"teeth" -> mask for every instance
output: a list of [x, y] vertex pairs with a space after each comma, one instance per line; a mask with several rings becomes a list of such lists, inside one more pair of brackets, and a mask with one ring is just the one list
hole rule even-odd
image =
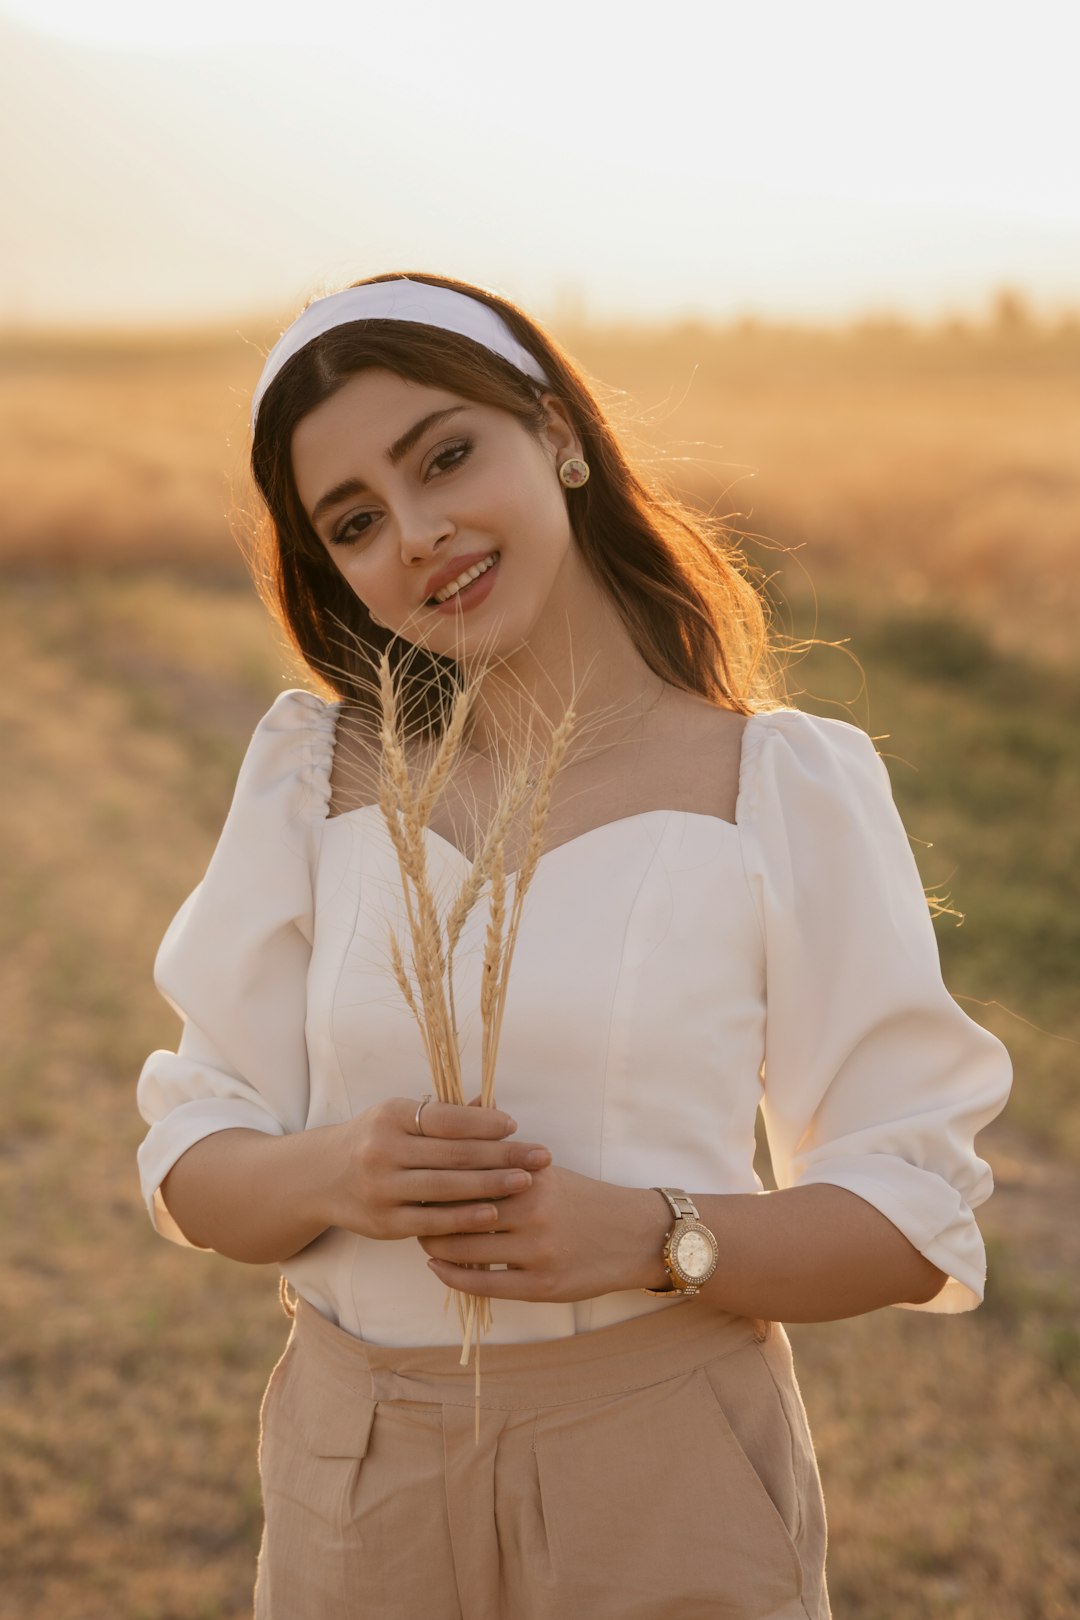
[[467, 584], [485, 572], [493, 566], [498, 557], [498, 553], [493, 553], [487, 558], [467, 570], [434, 595], [433, 600], [438, 603], [442, 603], [458, 593]]

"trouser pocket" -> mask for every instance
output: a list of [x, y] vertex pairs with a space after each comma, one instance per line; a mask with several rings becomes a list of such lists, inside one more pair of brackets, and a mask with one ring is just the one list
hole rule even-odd
[[363, 1559], [360, 1530], [353, 1507], [374, 1417], [374, 1403], [319, 1369], [303, 1369], [292, 1341], [271, 1376], [262, 1404], [259, 1450], [259, 1468], [265, 1519], [255, 1596], [256, 1620], [343, 1620], [347, 1596], [355, 1591]]
[[[627, 1394], [545, 1410], [539, 1414], [535, 1444], [552, 1588], [564, 1614], [600, 1620], [761, 1620], [797, 1603], [802, 1583], [801, 1565], [788, 1524], [770, 1490], [774, 1447], [791, 1463], [786, 1426], [766, 1370], [751, 1345], [713, 1364]], [[768, 1405], [759, 1433], [769, 1439], [752, 1460], [728, 1418], [730, 1398]], [[714, 1389], [712, 1367], [725, 1366], [723, 1401]]]
[[[777, 1324], [766, 1342], [755, 1346], [757, 1357], [772, 1386], [774, 1411], [782, 1415], [790, 1448], [790, 1465], [762, 1463], [764, 1481], [793, 1537], [803, 1570], [803, 1601], [810, 1620], [828, 1620], [830, 1613], [826, 1584], [827, 1523], [822, 1485], [806, 1410], [796, 1376], [790, 1343], [785, 1332]], [[751, 1455], [755, 1455], [756, 1438], [750, 1433], [743, 1442]], [[716, 1368], [714, 1374], [718, 1389], [718, 1399], [722, 1399], [722, 1369]], [[768, 1403], [767, 1393], [750, 1409], [764, 1410]], [[740, 1415], [732, 1413], [732, 1422], [738, 1428]]]

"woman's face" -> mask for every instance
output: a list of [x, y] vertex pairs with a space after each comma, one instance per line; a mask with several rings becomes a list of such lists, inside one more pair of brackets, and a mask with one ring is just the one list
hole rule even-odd
[[[557, 465], [581, 449], [558, 402], [549, 401], [545, 430], [534, 436], [517, 418], [495, 407], [474, 403], [442, 388], [419, 385], [379, 368], [360, 372], [299, 422], [292, 436], [292, 462], [298, 493], [315, 531], [350, 587], [379, 621], [412, 642], [459, 660], [471, 651], [505, 657], [528, 640], [543, 610], [558, 605], [574, 574], [572, 534]], [[475, 568], [477, 577], [457, 592], [462, 575]]]

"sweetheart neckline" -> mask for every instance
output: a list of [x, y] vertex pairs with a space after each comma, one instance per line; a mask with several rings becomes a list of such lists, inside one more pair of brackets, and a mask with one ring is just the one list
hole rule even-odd
[[[659, 816], [665, 817], [680, 816], [688, 820], [710, 822], [729, 829], [736, 834], [739, 830], [739, 822], [706, 813], [665, 807], [631, 813], [588, 828], [542, 852], [538, 861], [538, 866], [560, 851], [582, 843], [598, 833], [620, 826]], [[455, 844], [432, 827], [425, 825], [422, 831], [470, 868], [474, 864], [473, 860]], [[381, 823], [382, 812], [378, 805], [373, 802], [324, 818], [327, 825], [350, 820], [373, 811], [377, 812]], [[516, 872], [507, 874], [508, 882], [516, 876]]]

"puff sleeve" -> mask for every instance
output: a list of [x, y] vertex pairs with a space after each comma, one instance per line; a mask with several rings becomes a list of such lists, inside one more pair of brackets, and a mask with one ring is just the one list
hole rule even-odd
[[279, 1135], [305, 1128], [309, 1085], [305, 1034], [306, 988], [313, 920], [313, 871], [328, 795], [336, 709], [311, 694], [297, 691], [282, 693], [256, 730], [244, 760], [224, 829], [203, 880], [172, 921], [160, 946], [153, 975], [158, 988], [184, 1021], [177, 1052], [155, 1051], [146, 1061], [137, 1085], [137, 1106], [149, 1129], [136, 1155], [142, 1190], [155, 1230], [180, 1245], [191, 1246], [170, 1216], [159, 1193], [160, 1183], [177, 1159], [198, 1140], [221, 1129], [245, 1127]]
[[824, 1182], [843, 1186], [878, 1208], [949, 1280], [930, 1302], [906, 1307], [946, 1313], [973, 1309], [984, 1297], [986, 1251], [972, 1212], [994, 1189], [990, 1167], [974, 1153], [974, 1136], [1005, 1107], [1012, 1070], [1002, 1043], [966, 1016], [944, 987], [934, 932], [918, 870], [893, 799], [887, 771], [867, 735], [849, 724], [788, 710], [758, 716], [747, 729], [740, 822], [746, 871], [765, 938], [767, 1011], [762, 1110], [778, 1187]]

